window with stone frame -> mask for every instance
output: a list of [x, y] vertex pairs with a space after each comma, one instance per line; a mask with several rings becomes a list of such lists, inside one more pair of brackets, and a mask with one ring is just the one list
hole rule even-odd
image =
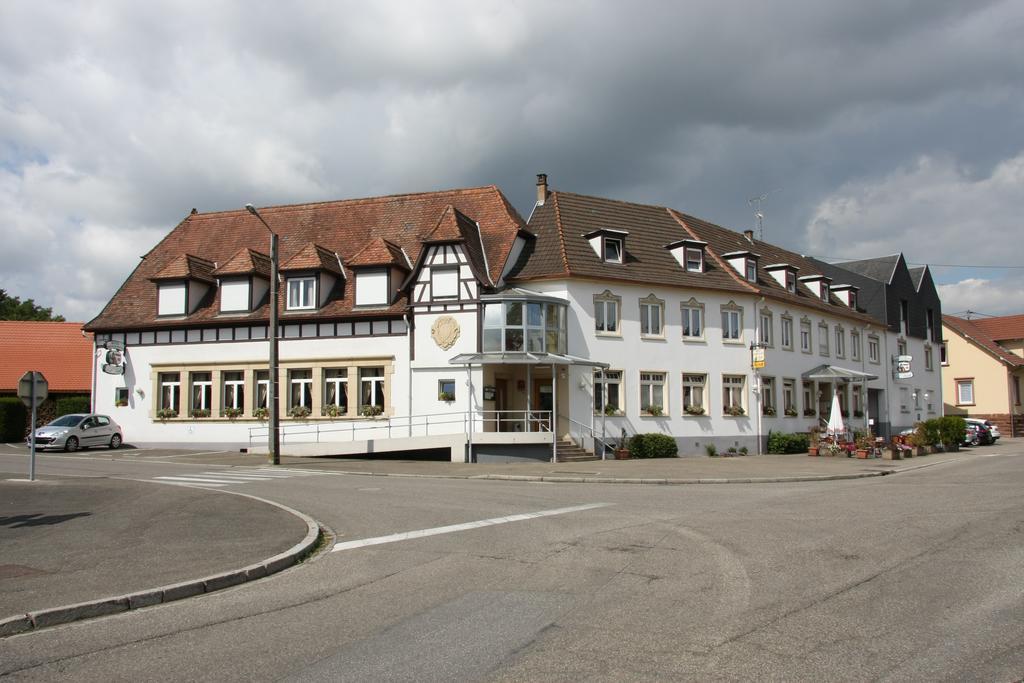
[[851, 330], [850, 335], [850, 350], [851, 360], [856, 361], [861, 361], [861, 335], [859, 331], [855, 330]]
[[657, 372], [645, 371], [640, 373], [640, 408], [642, 413], [657, 416], [666, 414], [665, 393], [666, 376], [664, 372]]
[[691, 298], [690, 300], [681, 304], [682, 324], [682, 335], [685, 340], [704, 339], [704, 313], [705, 309], [704, 305]]
[[722, 324], [721, 331], [722, 338], [724, 342], [742, 342], [742, 331], [743, 327], [742, 312], [742, 308], [731, 302], [721, 307], [721, 320]]
[[759, 341], [762, 345], [769, 347], [773, 346], [773, 315], [771, 311], [764, 309], [760, 312]]
[[803, 319], [800, 323], [800, 336], [801, 352], [810, 354], [812, 351], [812, 325], [809, 319]]
[[595, 331], [599, 335], [613, 335], [618, 336], [622, 333], [620, 329], [621, 313], [621, 298], [612, 294], [606, 289], [604, 293], [594, 296]]
[[605, 370], [602, 377], [601, 370], [595, 370], [593, 375], [594, 389], [594, 414], [618, 415], [624, 412], [622, 386], [622, 370]]
[[795, 388], [796, 384], [794, 379], [783, 379], [783, 410], [785, 415], [789, 417], [797, 417], [797, 412], [796, 393]]
[[876, 364], [880, 364], [880, 342], [878, 336], [872, 335], [868, 337], [868, 358], [871, 363]]
[[737, 416], [745, 414], [745, 393], [744, 389], [745, 385], [746, 377], [742, 375], [722, 375], [722, 393], [723, 401], [722, 405], [724, 414], [733, 416]]
[[706, 398], [707, 382], [707, 375], [702, 373], [683, 373], [682, 377], [683, 405], [683, 412], [687, 415], [705, 415], [707, 412], [707, 402]]
[[823, 321], [818, 324], [819, 348], [819, 355], [824, 356], [829, 356], [830, 352], [829, 331], [827, 323]]
[[793, 350], [793, 320], [790, 316], [784, 315], [780, 317], [780, 329], [781, 345], [783, 349], [789, 350]]
[[845, 358], [846, 351], [845, 346], [846, 337], [844, 328], [838, 324], [834, 329], [835, 339], [835, 354], [836, 358]]
[[641, 299], [639, 303], [641, 330], [641, 337], [664, 338], [664, 301], [659, 299], [651, 293], [648, 297]]
[[777, 410], [775, 397], [776, 391], [776, 381], [774, 377], [761, 377], [762, 387], [761, 385], [762, 392], [761, 401], [762, 413], [767, 416], [775, 416]]

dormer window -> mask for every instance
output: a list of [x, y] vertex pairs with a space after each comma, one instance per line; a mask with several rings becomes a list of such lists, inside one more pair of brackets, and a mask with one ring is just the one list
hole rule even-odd
[[688, 272], [703, 272], [703, 250], [692, 248], [686, 248], [686, 263], [685, 267]]
[[624, 263], [625, 240], [628, 235], [627, 231], [603, 228], [582, 235], [587, 239], [595, 253], [603, 262], [608, 263], [620, 264]]
[[798, 279], [824, 302], [829, 304], [830, 300], [831, 279], [823, 275], [807, 275]]
[[388, 306], [389, 276], [388, 269], [367, 269], [358, 271], [356, 275], [355, 302], [356, 306]]
[[158, 284], [158, 316], [179, 315], [185, 315], [186, 309], [186, 288], [187, 286], [185, 282], [170, 282]]
[[248, 278], [238, 278], [234, 279], [222, 279], [220, 287], [220, 308], [221, 312], [233, 312], [246, 311], [250, 310], [250, 284]]
[[706, 243], [698, 240], [690, 239], [684, 239], [665, 245], [665, 248], [669, 250], [680, 265], [686, 272], [697, 273], [704, 272], [705, 261], [704, 254]]
[[760, 255], [747, 251], [738, 251], [724, 254], [722, 256], [732, 267], [748, 281], [753, 283], [757, 283], [757, 263]]
[[788, 293], [797, 294], [797, 274], [798, 268], [789, 264], [783, 263], [776, 263], [764, 267], [764, 269], [779, 285], [785, 288]]
[[316, 294], [316, 276], [308, 275], [310, 276], [292, 277], [287, 278], [287, 310], [297, 310], [312, 309], [316, 308], [317, 297]]
[[604, 237], [603, 242], [603, 257], [606, 262], [617, 263], [622, 263], [622, 239], [611, 237]]
[[857, 308], [857, 300], [858, 288], [852, 285], [844, 284], [839, 284], [830, 288], [830, 293], [835, 294], [838, 299], [844, 304], [850, 308], [856, 310]]

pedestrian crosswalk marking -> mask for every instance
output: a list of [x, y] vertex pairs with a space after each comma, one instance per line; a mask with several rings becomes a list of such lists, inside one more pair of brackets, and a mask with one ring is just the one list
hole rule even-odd
[[273, 469], [254, 468], [249, 470], [233, 471], [210, 471], [197, 474], [183, 474], [152, 477], [154, 481], [182, 485], [193, 485], [205, 487], [220, 487], [236, 484], [243, 484], [325, 474], [324, 472], [314, 470], [286, 469], [277, 468]]

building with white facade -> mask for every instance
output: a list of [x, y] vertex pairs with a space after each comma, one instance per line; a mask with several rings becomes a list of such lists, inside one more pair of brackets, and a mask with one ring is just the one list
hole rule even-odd
[[[928, 413], [900, 403], [904, 385], [942, 406], [938, 373], [921, 372], [911, 384], [897, 384], [891, 375], [898, 346], [917, 344], [915, 335], [896, 332], [857, 298], [864, 286], [818, 262], [673, 210], [549, 190], [542, 174], [530, 222], [523, 221], [496, 187], [490, 187], [260, 209], [281, 240], [280, 361], [275, 373], [268, 368], [269, 265], [266, 228], [245, 210], [189, 215], [147, 255], [97, 318], [87, 324], [99, 345], [124, 344], [124, 374], [97, 373], [96, 409], [115, 416], [130, 443], [237, 446], [266, 451], [268, 383], [276, 377], [280, 395], [282, 452], [298, 454], [429, 453], [458, 461], [552, 457], [556, 449], [575, 446], [594, 453], [626, 433], [661, 432], [675, 436], [682, 454], [703, 454], [705, 446], [759, 448], [769, 431], [805, 431], [827, 417], [833, 393], [838, 392], [850, 423], [857, 428], [876, 418], [876, 428], [907, 425]], [[831, 382], [806, 376], [825, 365], [878, 377], [868, 382]], [[764, 347], [764, 368], [752, 369], [752, 345]]]

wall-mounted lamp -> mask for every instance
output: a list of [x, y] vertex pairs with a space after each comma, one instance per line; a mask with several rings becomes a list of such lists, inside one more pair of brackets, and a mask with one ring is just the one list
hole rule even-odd
[[588, 385], [587, 384], [585, 380], [581, 377], [579, 382], [578, 387], [581, 391], [585, 391], [586, 390]]
[[145, 394], [144, 390], [140, 387], [135, 388], [135, 393], [141, 398], [145, 398]]

